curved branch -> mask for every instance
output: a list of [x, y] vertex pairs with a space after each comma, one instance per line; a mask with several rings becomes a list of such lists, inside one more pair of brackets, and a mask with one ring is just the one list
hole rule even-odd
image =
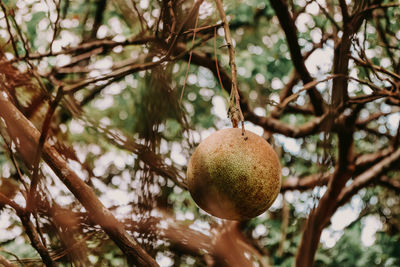
[[378, 181], [377, 179], [377, 183], [393, 190], [398, 194], [400, 194], [400, 183], [399, 179], [389, 178], [386, 176], [382, 176]]
[[355, 178], [351, 185], [343, 189], [339, 196], [337, 201], [335, 211], [339, 207], [343, 205], [348, 201], [362, 188], [363, 188], [374, 181], [374, 179], [377, 179], [385, 172], [395, 163], [400, 160], [400, 149], [398, 149], [392, 153], [364, 172]]
[[328, 113], [323, 114], [321, 117], [316, 117], [307, 122], [302, 125], [298, 126], [289, 125], [271, 117], [261, 117], [253, 113], [245, 112], [245, 117], [250, 121], [257, 125], [262, 126], [265, 130], [273, 132], [282, 134], [288, 137], [299, 138], [318, 133], [322, 130], [324, 123], [328, 118]]
[[[294, 22], [292, 17], [289, 12], [287, 4], [282, 0], [269, 0], [278, 18], [282, 28], [285, 33], [291, 56], [292, 61], [295, 68], [302, 80], [304, 84], [314, 81], [307, 69], [305, 65], [304, 59], [301, 53], [300, 47], [298, 43], [297, 34], [297, 29]], [[324, 112], [324, 101], [321, 95], [314, 86], [312, 89], [308, 90], [308, 93], [316, 115], [322, 115]]]
[[316, 174], [301, 178], [297, 177], [290, 177], [286, 179], [283, 183], [281, 187], [281, 193], [286, 191], [295, 190], [303, 191], [312, 189], [317, 186], [322, 186], [328, 184], [328, 183], [332, 176], [331, 174], [324, 174], [320, 173], [322, 174]]
[[17, 265], [13, 263], [12, 263], [0, 254], [0, 264], [4, 266], [5, 267], [18, 267], [18, 265]]

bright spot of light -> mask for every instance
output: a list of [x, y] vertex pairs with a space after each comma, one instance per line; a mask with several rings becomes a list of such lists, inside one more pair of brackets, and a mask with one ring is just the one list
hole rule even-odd
[[4, 211], [0, 217], [0, 228], [4, 228], [4, 229], [8, 228], [11, 224], [10, 220], [10, 216], [6, 213]]
[[113, 63], [111, 57], [105, 57], [105, 58], [97, 60], [94, 64], [93, 67], [97, 69], [108, 69], [112, 67]]
[[255, 78], [257, 83], [261, 85], [265, 83], [265, 78], [263, 74], [259, 73], [257, 74], [256, 74]]
[[254, 230], [253, 229], [252, 236], [256, 239], [260, 237], [263, 236], [267, 233], [267, 229], [264, 225], [260, 224], [258, 224]]
[[394, 131], [398, 128], [400, 119], [400, 113], [396, 113], [392, 114], [387, 117], [387, 121], [389, 125], [389, 128]]
[[382, 224], [378, 217], [376, 216], [369, 216], [364, 219], [363, 225], [364, 223], [364, 226], [361, 233], [361, 240], [363, 245], [366, 246], [370, 246], [374, 244], [376, 238], [375, 237], [375, 233], [382, 228]]
[[145, 9], [147, 9], [149, 5], [149, 1], [147, 0], [140, 0], [139, 4], [140, 6], [140, 8]]
[[113, 96], [109, 95], [105, 95], [103, 98], [99, 98], [94, 101], [94, 106], [100, 110], [105, 110], [109, 108], [114, 104], [114, 100]]
[[189, 75], [187, 80], [188, 84], [192, 84], [190, 85], [196, 84], [198, 80], [196, 75], [195, 74], [191, 74]]
[[245, 125], [245, 130], [248, 130], [260, 136], [262, 135], [264, 131], [262, 127], [252, 124], [254, 123], [246, 122]]
[[199, 12], [199, 17], [200, 19], [204, 19], [212, 15], [215, 9], [211, 3], [204, 2], [200, 5]]
[[80, 134], [84, 131], [84, 127], [82, 121], [77, 120], [73, 119], [72, 119], [69, 125], [70, 131], [73, 134]]
[[282, 208], [283, 201], [283, 197], [282, 194], [278, 194], [277, 198], [275, 200], [271, 206], [270, 209], [272, 210], [276, 210]]
[[283, 146], [285, 150], [289, 152], [294, 154], [298, 154], [300, 151], [300, 144], [295, 140], [297, 139], [287, 137], [280, 134], [276, 134], [275, 137], [278, 142]]
[[351, 206], [348, 205], [341, 208], [333, 215], [331, 219], [332, 225], [332, 229], [336, 231], [341, 230], [342, 230], [346, 227], [352, 222], [357, 219], [358, 215], [358, 211], [357, 213]]
[[272, 102], [278, 103], [280, 102], [280, 98], [278, 94], [276, 93], [272, 93], [271, 95], [270, 93], [269, 99], [272, 103], [274, 103]]
[[177, 143], [173, 143], [171, 149], [171, 159], [176, 163], [180, 165], [186, 165], [187, 161], [186, 157], [181, 153], [182, 151], [182, 150], [181, 146]]
[[58, 55], [56, 58], [56, 65], [59, 67], [66, 65], [70, 63], [71, 57], [70, 55]]
[[283, 85], [282, 81], [278, 78], [273, 78], [271, 84], [272, 89], [277, 90], [281, 89], [283, 86]]
[[326, 72], [330, 71], [332, 64], [333, 60], [333, 49], [328, 47], [324, 47], [323, 49], [318, 49], [313, 52], [307, 59], [305, 63], [306, 66], [312, 75], [317, 75], [319, 71], [320, 72], [326, 73]]
[[310, 35], [314, 43], [317, 43], [321, 41], [322, 37], [322, 31], [318, 28], [314, 28], [310, 33]]
[[372, 93], [373, 92], [371, 88], [366, 85], [362, 85], [362, 89], [364, 94], [368, 95]]
[[196, 219], [189, 227], [189, 228], [197, 231], [200, 232], [205, 235], [209, 236], [211, 235], [210, 230], [210, 224], [208, 222], [204, 221], [203, 221]]
[[173, 266], [174, 262], [171, 258], [159, 252], [158, 252], [156, 256], [156, 260], [157, 262], [160, 266], [161, 267], [166, 267]]
[[335, 232], [328, 229], [324, 229], [322, 232], [321, 237], [321, 242], [328, 248], [332, 248], [340, 238], [342, 236], [342, 232]]
[[113, 31], [118, 34], [121, 34], [123, 32], [121, 22], [115, 17], [113, 17], [109, 19], [109, 23], [111, 27], [112, 31]]
[[254, 113], [259, 116], [263, 117], [266, 116], [266, 112], [265, 108], [257, 107], [254, 109]]
[[212, 99], [212, 103], [213, 105], [212, 109], [212, 113], [216, 115], [220, 118], [222, 119], [226, 119], [227, 117], [227, 108], [225, 103], [225, 99], [223, 97], [215, 95]]
[[124, 191], [119, 189], [107, 189], [105, 193], [107, 197], [113, 201], [116, 205], [124, 205], [128, 204], [130, 200], [128, 195], [127, 192]]
[[108, 32], [108, 27], [104, 25], [101, 25], [98, 30], [96, 35], [98, 39], [102, 39], [106, 37]]
[[301, 32], [306, 32], [308, 29], [308, 27], [311, 27], [315, 25], [315, 23], [314, 23], [311, 15], [306, 13], [301, 13], [297, 18], [296, 22], [295, 23], [300, 33]]
[[318, 15], [319, 11], [319, 7], [317, 3], [315, 2], [313, 2], [309, 4], [306, 7], [306, 12], [313, 15]]

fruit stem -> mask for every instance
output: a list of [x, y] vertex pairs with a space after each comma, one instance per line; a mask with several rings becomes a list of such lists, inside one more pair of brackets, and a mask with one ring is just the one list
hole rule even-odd
[[230, 32], [229, 25], [222, 3], [222, 0], [215, 0], [221, 18], [224, 25], [225, 38], [229, 52], [229, 63], [231, 68], [232, 74], [232, 85], [230, 95], [230, 102], [228, 111], [228, 115], [232, 122], [233, 128], [238, 128], [239, 121], [241, 122], [242, 130], [242, 136], [245, 132], [244, 125], [244, 117], [240, 105], [240, 99], [237, 81], [237, 70], [235, 62], [235, 53], [233, 43]]

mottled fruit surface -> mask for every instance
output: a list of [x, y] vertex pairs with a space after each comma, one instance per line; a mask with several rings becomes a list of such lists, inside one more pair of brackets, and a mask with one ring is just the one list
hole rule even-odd
[[217, 131], [200, 143], [194, 152], [189, 162], [187, 172], [187, 179], [189, 190], [193, 198], [200, 208], [217, 217], [234, 220], [243, 220], [252, 218], [261, 214], [270, 207], [279, 193], [281, 184], [281, 169], [278, 157], [266, 140], [247, 130], [243, 136], [240, 128], [230, 128]]

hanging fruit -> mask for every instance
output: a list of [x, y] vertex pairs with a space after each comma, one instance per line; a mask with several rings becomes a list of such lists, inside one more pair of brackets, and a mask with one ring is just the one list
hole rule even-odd
[[194, 152], [188, 164], [187, 175], [188, 188], [194, 200], [200, 208], [217, 217], [234, 220], [244, 220], [258, 216], [270, 207], [279, 193], [281, 184], [281, 169], [278, 157], [268, 142], [261, 137], [247, 130], [243, 134], [242, 129], [236, 128], [219, 130], [201, 142]]

